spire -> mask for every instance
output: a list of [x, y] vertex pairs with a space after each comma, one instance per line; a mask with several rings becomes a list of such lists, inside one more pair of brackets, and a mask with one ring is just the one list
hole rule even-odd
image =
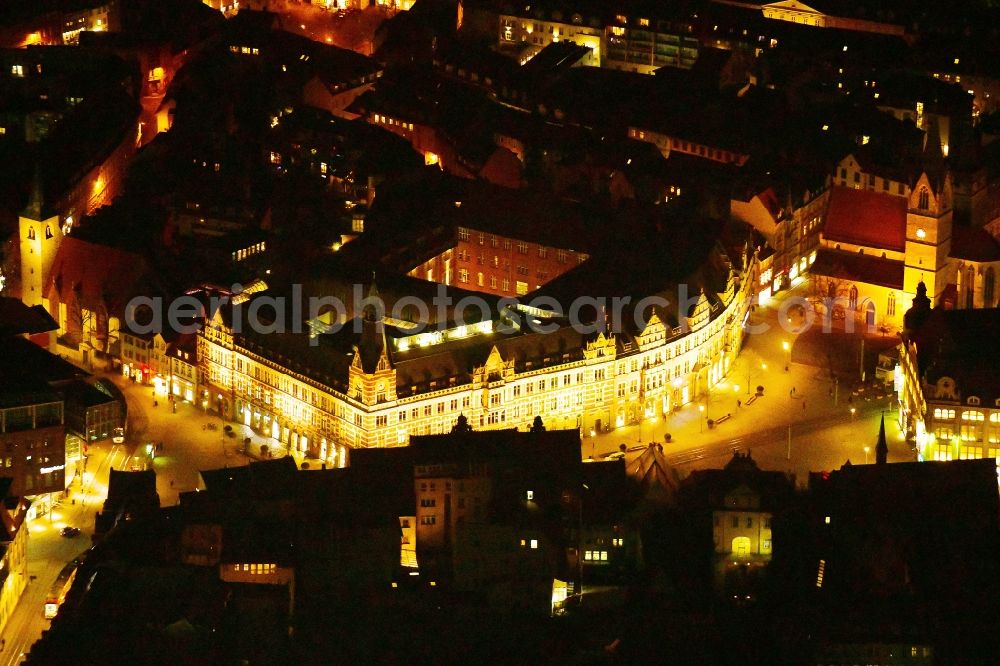
[[945, 168], [945, 157], [942, 150], [942, 143], [938, 121], [932, 117], [928, 119], [928, 126], [925, 136], [923, 151], [921, 158], [921, 168], [928, 178], [936, 196], [941, 195], [941, 188], [944, 182]]
[[44, 198], [44, 194], [42, 171], [40, 159], [35, 159], [34, 172], [31, 190], [27, 205], [22, 214], [25, 218], [38, 221], [41, 221], [50, 216], [47, 213]]
[[389, 367], [384, 317], [384, 307], [380, 299], [373, 272], [373, 279], [363, 306], [361, 321], [362, 326], [360, 343], [358, 347], [362, 369], [367, 374]]
[[904, 313], [904, 331], [912, 331], [920, 327], [930, 314], [931, 310], [931, 302], [927, 295], [927, 290], [925, 282], [921, 281], [917, 284], [916, 293], [911, 308]]
[[876, 458], [876, 464], [882, 465], [887, 463], [888, 449], [885, 430], [885, 426], [884, 413], [882, 415], [877, 443], [875, 448]]

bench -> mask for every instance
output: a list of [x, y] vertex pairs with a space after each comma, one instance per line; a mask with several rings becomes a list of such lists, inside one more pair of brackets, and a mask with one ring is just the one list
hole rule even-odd
[[759, 394], [754, 394], [754, 395], [747, 399], [744, 404], [746, 405], [750, 405], [751, 404], [757, 400], [759, 396]]
[[718, 418], [714, 421], [715, 425], [718, 425], [730, 419], [732, 415], [731, 414], [727, 414]]

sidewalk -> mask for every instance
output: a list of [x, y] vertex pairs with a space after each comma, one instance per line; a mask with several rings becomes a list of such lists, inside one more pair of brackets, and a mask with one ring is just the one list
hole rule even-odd
[[[860, 373], [841, 376], [835, 386], [828, 369], [797, 363], [796, 336], [777, 326], [778, 309], [782, 301], [794, 295], [802, 296], [807, 283], [773, 298], [767, 306], [758, 308], [751, 318], [749, 324], [768, 323], [771, 329], [763, 333], [747, 335], [741, 353], [724, 380], [712, 388], [707, 395], [693, 401], [654, 423], [627, 426], [583, 440], [583, 455], [599, 457], [618, 450], [623, 443], [629, 448], [651, 442], [664, 443], [664, 434], [670, 433], [672, 442], [664, 445], [664, 453], [671, 454], [728, 442], [738, 446], [740, 439], [761, 431], [821, 420], [835, 420], [842, 416], [846, 425], [859, 415], [851, 415], [851, 406], [860, 412], [866, 396], [872, 396], [872, 385], [859, 393]], [[716, 421], [727, 416], [723, 423], [708, 427], [708, 420]], [[755, 398], [756, 386], [763, 386], [763, 394]]]

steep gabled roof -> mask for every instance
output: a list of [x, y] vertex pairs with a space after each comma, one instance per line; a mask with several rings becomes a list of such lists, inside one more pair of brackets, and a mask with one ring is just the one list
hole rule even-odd
[[901, 252], [905, 250], [907, 202], [905, 198], [864, 190], [842, 187], [833, 187], [831, 193], [823, 236], [830, 241], [850, 243], [867, 247]]
[[977, 262], [989, 262], [1000, 261], [1000, 242], [984, 229], [980, 228], [973, 228], [955, 225], [952, 230], [952, 238], [950, 256], [957, 259], [962, 259]]
[[88, 242], [68, 235], [62, 239], [59, 250], [51, 270], [52, 284], [48, 289], [50, 294], [54, 291], [60, 303], [68, 303], [74, 296], [82, 307], [93, 310], [103, 304], [110, 313], [122, 314], [128, 301], [137, 294], [150, 292], [144, 283], [149, 275], [146, 263], [142, 256], [116, 248]]

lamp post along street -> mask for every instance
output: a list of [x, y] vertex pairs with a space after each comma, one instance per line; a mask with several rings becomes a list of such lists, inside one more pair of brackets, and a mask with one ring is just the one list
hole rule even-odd
[[577, 547], [578, 581], [579, 585], [578, 596], [581, 606], [583, 599], [583, 490], [589, 490], [589, 486], [583, 482], [578, 493], [578, 540]]
[[791, 426], [789, 424], [787, 434], [787, 441], [786, 460], [790, 460], [791, 454], [792, 430]]

